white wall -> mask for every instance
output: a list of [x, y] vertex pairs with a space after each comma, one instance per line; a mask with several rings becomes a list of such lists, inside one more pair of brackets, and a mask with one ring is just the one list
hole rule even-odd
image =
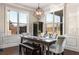
[[4, 33], [4, 5], [2, 4], [0, 4], [0, 34], [3, 33]]
[[4, 34], [4, 20], [5, 22], [4, 17], [4, 5], [2, 4], [0, 4], [0, 49], [2, 46], [3, 42], [3, 38], [2, 37]]
[[73, 3], [75, 4], [71, 3], [73, 4], [66, 4], [65, 8], [66, 6], [65, 11], [65, 34], [68, 36], [70, 37], [67, 37], [66, 48], [74, 51], [78, 51], [79, 53], [79, 4], [75, 3], [77, 4]]

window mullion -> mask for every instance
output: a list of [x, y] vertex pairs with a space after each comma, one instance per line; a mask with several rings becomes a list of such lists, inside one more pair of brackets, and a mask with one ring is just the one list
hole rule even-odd
[[17, 12], [17, 34], [19, 34], [19, 12]]
[[54, 30], [55, 26], [54, 24], [55, 16], [54, 11], [53, 13], [53, 25], [52, 23], [53, 27], [53, 34], [54, 32], [55, 28]]

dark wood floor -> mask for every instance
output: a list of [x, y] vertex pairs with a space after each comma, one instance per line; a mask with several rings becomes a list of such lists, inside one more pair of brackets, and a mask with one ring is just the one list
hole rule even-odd
[[[0, 51], [0, 55], [19, 55], [18, 49], [19, 51], [18, 47], [9, 47], [11, 48], [7, 48], [2, 51]], [[64, 55], [79, 55], [79, 52], [75, 52], [70, 50], [65, 50], [64, 53]]]

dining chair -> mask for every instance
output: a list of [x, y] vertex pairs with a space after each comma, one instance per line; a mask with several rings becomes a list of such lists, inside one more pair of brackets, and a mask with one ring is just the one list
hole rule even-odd
[[53, 43], [50, 47], [50, 51], [55, 55], [56, 53], [57, 55], [62, 54], [63, 56], [64, 52], [65, 44], [66, 40], [65, 42], [65, 36], [58, 36], [57, 41], [56, 41], [54, 45]]

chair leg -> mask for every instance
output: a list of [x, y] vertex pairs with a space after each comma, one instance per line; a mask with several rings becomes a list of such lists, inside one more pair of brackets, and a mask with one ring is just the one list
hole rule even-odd
[[19, 55], [21, 55], [22, 54], [21, 45], [19, 45]]
[[56, 55], [54, 52], [53, 55]]
[[60, 53], [63, 55], [64, 55], [64, 52]]

